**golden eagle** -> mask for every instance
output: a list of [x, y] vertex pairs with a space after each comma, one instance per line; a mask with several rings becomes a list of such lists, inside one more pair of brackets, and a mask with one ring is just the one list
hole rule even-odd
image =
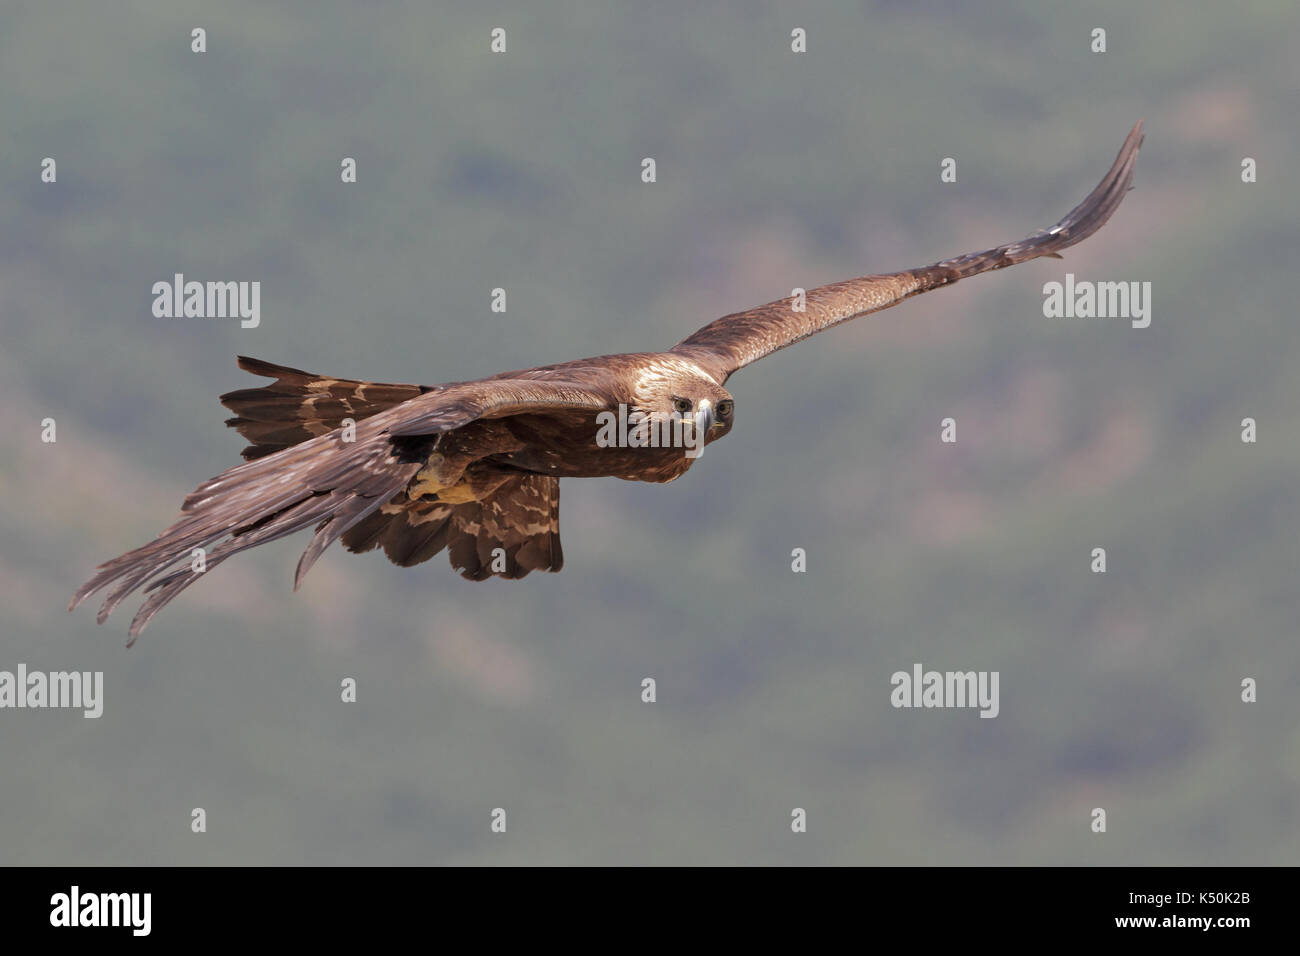
[[447, 548], [452, 566], [468, 579], [519, 578], [534, 570], [560, 571], [563, 561], [558, 525], [559, 478], [607, 476], [636, 481], [669, 482], [689, 469], [695, 458], [670, 442], [600, 441], [601, 430], [613, 420], [638, 422], [641, 437], [665, 423], [680, 423], [708, 443], [727, 435], [734, 422], [734, 401], [723, 385], [736, 370], [824, 329], [973, 275], [1058, 253], [1090, 236], [1110, 218], [1131, 186], [1143, 129], [1140, 121], [1129, 134], [1109, 172], [1087, 198], [1056, 224], [1023, 240], [906, 271], [857, 278], [809, 290], [803, 303], [784, 299], [715, 320], [667, 351], [603, 356], [501, 374], [475, 381], [431, 386], [374, 383], [326, 377], [241, 356], [239, 366], [274, 383], [224, 394], [220, 401], [236, 414], [226, 422], [252, 443], [242, 452], [246, 461], [201, 484], [184, 502], [181, 517], [153, 541], [102, 565], [76, 593], [69, 609], [111, 584], [98, 618], [101, 623], [134, 590], [152, 591], [129, 626], [131, 643], [160, 609], [214, 566], [241, 551], [314, 526], [314, 536], [297, 564], [295, 590], [320, 554], [338, 538], [354, 553], [381, 548], [396, 565], [413, 566]]

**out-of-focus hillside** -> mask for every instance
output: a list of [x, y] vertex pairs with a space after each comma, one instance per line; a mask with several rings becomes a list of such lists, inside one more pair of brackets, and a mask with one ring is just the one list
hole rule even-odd
[[[1039, 5], [1024, 0], [977, 11], [955, 3], [652, 4], [615, 11], [572, 2], [459, 10], [395, 3], [20, 5], [0, 12], [0, 392], [13, 440], [0, 460], [0, 666], [105, 671], [105, 715], [0, 710], [0, 863], [1295, 863], [1300, 731], [1297, 569], [1300, 565], [1300, 323], [1295, 304], [1300, 13], [1290, 2]], [[296, 595], [290, 591], [299, 538], [240, 556], [168, 608], [129, 652], [126, 607], [104, 628], [63, 606], [94, 565], [158, 533], [194, 485], [239, 460], [216, 395], [255, 382], [233, 364], [237, 353], [347, 377], [438, 383], [599, 353], [667, 347], [712, 318], [825, 282], [920, 264], [1022, 236], [1058, 218], [1093, 187], [1138, 116], [1148, 129], [1134, 191], [1108, 226], [1066, 256], [982, 277], [804, 342], [736, 376], [737, 428], [676, 484], [566, 481], [561, 510], [566, 570], [517, 582], [465, 583], [439, 558], [411, 570], [331, 550]], [[889, 676], [913, 665], [1001, 672], [1001, 714], [892, 709]], [[1081, 278], [1152, 282], [1153, 323], [1043, 318], [1042, 286], [1069, 271]], [[150, 286], [179, 272], [198, 279], [262, 281], [262, 323], [152, 317]], [[790, 808], [808, 809], [808, 833], [790, 834]], [[507, 29], [507, 53], [488, 53], [489, 29]], [[508, 834], [489, 832], [492, 808], [508, 809]], [[209, 833], [190, 833], [191, 808], [207, 809]], [[358, 183], [339, 182], [342, 157], [357, 158]], [[1107, 808], [1108, 833], [1089, 832], [1092, 807]], [[1259, 703], [1239, 701], [1244, 677], [1259, 679]], [[358, 679], [358, 703], [339, 702], [342, 678]], [[1259, 182], [1239, 181], [1244, 156], [1259, 160]], [[957, 158], [958, 182], [939, 183], [942, 158]], [[1107, 574], [1089, 572], [1092, 548], [1107, 548]], [[58, 184], [39, 181], [44, 156], [58, 160]], [[937, 440], [947, 416], [959, 422], [956, 446]], [[1258, 443], [1239, 441], [1244, 417], [1259, 421]], [[792, 28], [807, 29], [809, 52], [790, 52]], [[794, 547], [807, 549], [808, 574], [790, 573]], [[658, 703], [641, 703], [642, 678], [658, 680]], [[1101, 26], [1109, 52], [1089, 53], [1089, 31]], [[189, 52], [194, 26], [207, 29], [207, 53]], [[657, 159], [658, 182], [639, 181], [644, 156]], [[44, 417], [57, 419], [58, 443], [39, 441]], [[507, 313], [488, 310], [496, 286], [508, 289]]]

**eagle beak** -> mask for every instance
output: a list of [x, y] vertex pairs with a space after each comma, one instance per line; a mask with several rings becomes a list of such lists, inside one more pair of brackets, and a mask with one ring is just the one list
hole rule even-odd
[[710, 401], [706, 399], [700, 401], [695, 417], [694, 415], [696, 434], [702, 439], [716, 423], [714, 410]]

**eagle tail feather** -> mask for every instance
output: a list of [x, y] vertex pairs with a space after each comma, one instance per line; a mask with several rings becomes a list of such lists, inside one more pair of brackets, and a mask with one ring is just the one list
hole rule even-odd
[[239, 367], [256, 375], [276, 379], [273, 383], [261, 387], [240, 389], [223, 394], [219, 400], [235, 415], [224, 422], [252, 443], [241, 452], [246, 461], [256, 459], [329, 432], [343, 425], [347, 419], [357, 422], [431, 390], [428, 386], [369, 382], [325, 376], [244, 356], [238, 356]]

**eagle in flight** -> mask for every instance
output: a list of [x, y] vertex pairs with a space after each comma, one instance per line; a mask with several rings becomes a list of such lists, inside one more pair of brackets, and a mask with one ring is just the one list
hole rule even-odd
[[185, 499], [180, 518], [152, 541], [101, 565], [72, 598], [70, 610], [101, 589], [110, 588], [97, 617], [100, 623], [134, 590], [151, 592], [130, 624], [130, 645], [160, 609], [214, 567], [239, 552], [314, 526], [314, 535], [297, 564], [294, 589], [326, 548], [338, 538], [353, 553], [381, 549], [398, 566], [416, 565], [447, 549], [451, 565], [468, 579], [521, 578], [533, 570], [560, 571], [563, 561], [558, 522], [560, 478], [607, 477], [663, 483], [681, 476], [695, 460], [678, 444], [599, 441], [603, 423], [618, 413], [647, 427], [680, 421], [707, 444], [727, 435], [734, 424], [734, 400], [724, 386], [733, 373], [755, 361], [832, 326], [965, 278], [1060, 252], [1093, 234], [1111, 217], [1130, 188], [1143, 135], [1140, 120], [1130, 132], [1109, 172], [1090, 194], [1055, 225], [1022, 240], [905, 271], [861, 277], [808, 290], [802, 303], [790, 297], [715, 320], [668, 350], [594, 357], [443, 385], [384, 384], [326, 377], [241, 356], [240, 367], [273, 383], [226, 393], [220, 400], [235, 415], [226, 421], [248, 440], [242, 463], [205, 482]]

